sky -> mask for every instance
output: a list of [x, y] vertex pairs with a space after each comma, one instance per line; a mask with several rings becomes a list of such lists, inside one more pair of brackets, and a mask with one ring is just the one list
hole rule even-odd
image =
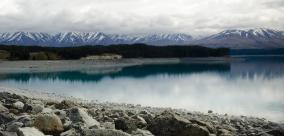
[[66, 32], [70, 31], [83, 32], [99, 32], [123, 34], [156, 33], [183, 33], [195, 35], [203, 35], [215, 33], [227, 29], [250, 28], [268, 28], [280, 30], [284, 30], [284, 0], [0, 0], [0, 32], [13, 32], [18, 31], [41, 32]]

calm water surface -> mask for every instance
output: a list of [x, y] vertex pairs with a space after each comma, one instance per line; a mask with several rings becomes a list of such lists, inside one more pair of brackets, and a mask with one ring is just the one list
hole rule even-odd
[[54, 72], [36, 73], [0, 74], [0, 86], [51, 92], [84, 98], [102, 101], [119, 102], [136, 104], [140, 104], [144, 106], [156, 106], [165, 107], [184, 108], [193, 111], [198, 111], [207, 112], [209, 109], [222, 114], [229, 113], [227, 114], [264, 117], [274, 121], [280, 122], [284, 122], [284, 57], [279, 56], [275, 57], [259, 57], [245, 57], [246, 61], [226, 63], [222, 64], [173, 64], [147, 65], [116, 68], [109, 68], [102, 70], [90, 70], [70, 71]]

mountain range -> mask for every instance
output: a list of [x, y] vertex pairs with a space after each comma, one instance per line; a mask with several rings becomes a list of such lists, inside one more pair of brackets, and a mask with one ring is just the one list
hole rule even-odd
[[141, 35], [111, 34], [107, 34], [100, 32], [65, 32], [52, 34], [48, 33], [36, 32], [22, 32], [4, 33], [0, 33], [0, 44], [7, 45], [36, 45], [56, 47], [76, 46], [87, 45], [100, 45], [123, 44], [127, 44], [142, 43], [152, 45], [160, 45], [158, 46], [167, 45], [200, 45], [208, 47], [217, 47], [240, 48], [284, 48], [284, 32], [276, 30], [270, 29], [260, 28], [255, 29], [236, 29], [226, 30], [216, 34], [201, 38], [194, 38], [193, 36], [186, 34], [155, 34]]
[[201, 45], [203, 45], [213, 47], [219, 47], [240, 48], [284, 48], [284, 32], [282, 31], [275, 30], [271, 29], [258, 28], [256, 29], [242, 29], [226, 30], [216, 34], [194, 41], [194, 43]]

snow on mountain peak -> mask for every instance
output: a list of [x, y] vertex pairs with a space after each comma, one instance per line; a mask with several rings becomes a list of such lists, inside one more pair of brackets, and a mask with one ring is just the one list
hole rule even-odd
[[284, 47], [284, 32], [276, 30], [263, 28], [255, 28], [253, 29], [233, 29], [225, 30], [219, 33], [210, 36], [194, 39], [191, 35], [179, 33], [174, 33], [170, 34], [166, 33], [142, 34], [137, 35], [125, 34], [107, 34], [100, 32], [64, 32], [51, 34], [47, 33], [33, 32], [24, 32], [4, 33], [0, 33], [0, 44], [11, 45], [31, 45], [52, 46], [56, 46], [60, 47], [65, 46], [95, 45], [127, 44], [142, 43], [152, 45], [187, 45], [191, 44], [198, 45], [211, 46], [215, 47], [244, 48], [248, 46], [259, 47], [263, 47], [267, 46], [272, 47]]
[[121, 44], [126, 44], [141, 43], [158, 45], [171, 44], [184, 44], [193, 39], [190, 35], [182, 34], [167, 34], [159, 33], [161, 34], [139, 35], [125, 35], [111, 34], [107, 34], [100, 32], [64, 32], [52, 34], [32, 32], [16, 32], [14, 33], [0, 33], [0, 43], [4, 44], [8, 44], [31, 45], [61, 46], [80, 45], [98, 45]]
[[284, 39], [283, 32], [271, 29], [261, 28], [255, 28], [253, 29], [234, 29], [226, 30], [216, 34], [206, 37], [195, 42], [197, 44], [218, 47], [241, 48], [267, 48], [271, 47], [276, 48], [283, 48], [284, 46]]
[[257, 38], [257, 37], [261, 38], [265, 38], [278, 37], [281, 32], [276, 30], [263, 28], [256, 28], [254, 29], [233, 29], [225, 30], [217, 34], [208, 37], [206, 37], [211, 39], [214, 38], [223, 38], [234, 37], [251, 38]]

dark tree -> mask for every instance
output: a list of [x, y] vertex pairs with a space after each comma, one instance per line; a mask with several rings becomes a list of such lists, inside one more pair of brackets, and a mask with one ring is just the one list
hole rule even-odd
[[196, 57], [216, 57], [229, 56], [230, 50], [226, 48], [210, 48], [198, 46], [153, 46], [142, 44], [133, 44], [131, 45], [116, 45], [104, 46], [100, 45], [92, 46], [63, 47], [53, 47], [31, 46], [15, 46], [17, 45], [10, 46], [4, 45], [0, 45], [0, 50], [6, 51], [10, 53], [9, 60], [27, 60], [35, 57], [31, 57], [31, 55], [35, 55], [37, 53], [43, 53], [47, 55], [47, 57], [42, 57], [40, 58], [55, 59], [80, 59], [80, 58], [92, 55], [113, 54], [117, 54], [122, 56], [124, 58], [173, 58]]

